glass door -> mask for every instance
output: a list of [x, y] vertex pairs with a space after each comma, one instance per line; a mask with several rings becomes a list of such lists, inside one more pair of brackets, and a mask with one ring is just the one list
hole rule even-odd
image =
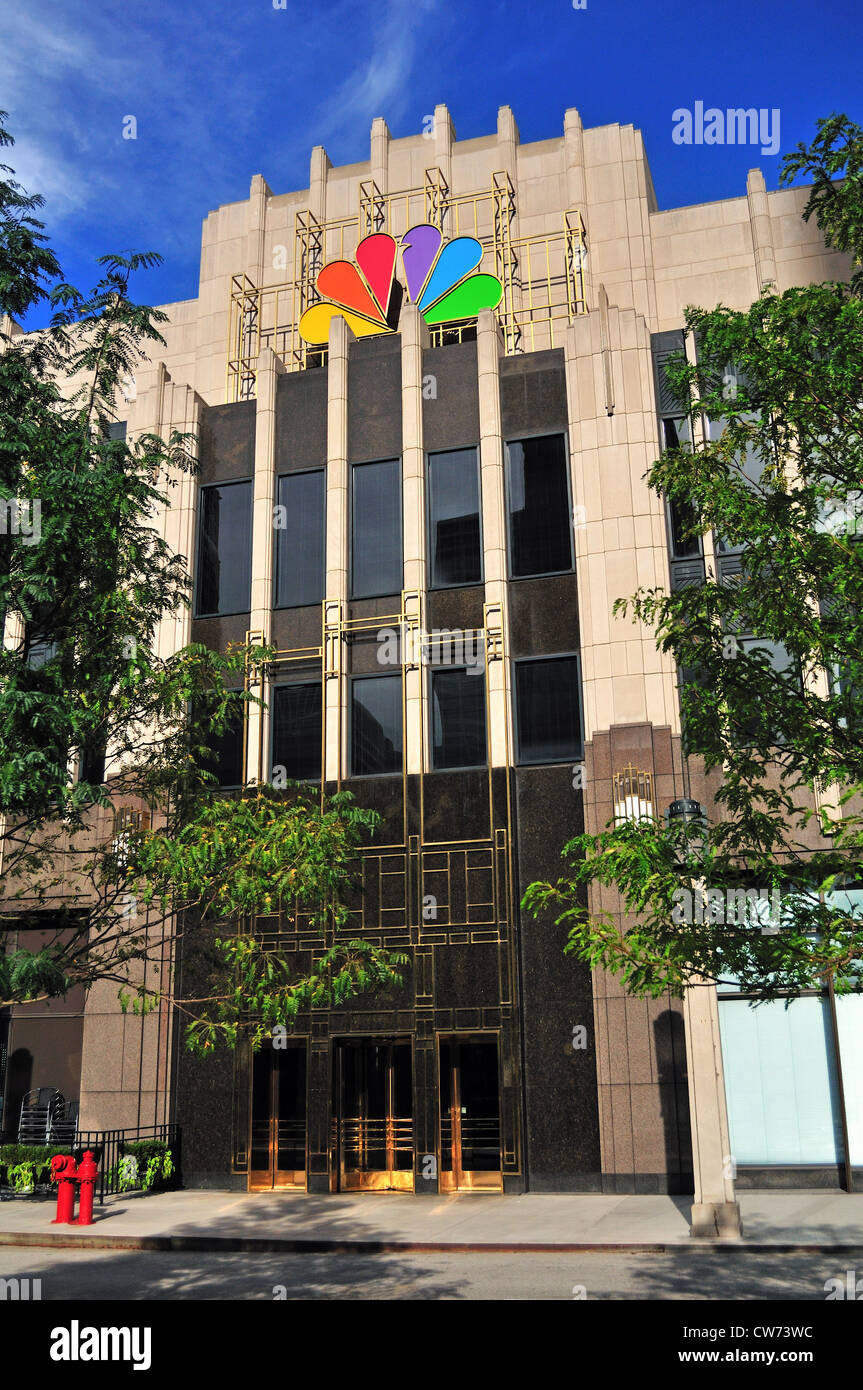
[[252, 1055], [252, 1094], [249, 1186], [251, 1190], [282, 1188], [305, 1189], [307, 1168], [306, 1145], [306, 1044], [292, 1042], [282, 1049], [267, 1047]]
[[440, 1039], [440, 1090], [441, 1160], [440, 1187], [441, 1191], [502, 1190], [500, 1115], [497, 1038], [488, 1036], [446, 1037]]
[[414, 1161], [411, 1045], [409, 1040], [387, 1040], [359, 1039], [340, 1042], [338, 1049], [338, 1110], [337, 1135], [340, 1190], [414, 1190]]

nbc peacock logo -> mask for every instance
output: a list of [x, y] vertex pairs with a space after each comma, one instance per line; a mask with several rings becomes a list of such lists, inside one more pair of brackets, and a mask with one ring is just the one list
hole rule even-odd
[[445, 241], [439, 228], [425, 223], [411, 228], [398, 240], [383, 231], [366, 236], [357, 246], [354, 262], [336, 259], [321, 269], [315, 282], [323, 300], [306, 309], [299, 322], [299, 335], [312, 346], [327, 343], [332, 318], [343, 316], [355, 335], [361, 337], [396, 331], [401, 291], [395, 272], [400, 251], [408, 296], [430, 327], [475, 317], [484, 308], [496, 308], [502, 296], [502, 284], [496, 276], [478, 271], [484, 252], [479, 240], [464, 236]]

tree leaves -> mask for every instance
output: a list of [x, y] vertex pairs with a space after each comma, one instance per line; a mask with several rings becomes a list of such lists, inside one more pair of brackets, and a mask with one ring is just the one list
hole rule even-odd
[[[323, 799], [319, 790], [254, 788], [237, 797], [222, 797], [207, 763], [238, 707], [262, 702], [245, 688], [273, 651], [244, 643], [221, 654], [196, 644], [163, 656], [159, 624], [184, 617], [192, 592], [186, 561], [166, 544], [159, 521], [182, 477], [196, 470], [195, 439], [179, 432], [112, 438], [126, 382], [160, 337], [166, 314], [131, 299], [131, 279], [160, 262], [153, 252], [101, 256], [99, 281], [87, 295], [65, 281], [34, 212], [42, 205], [11, 179], [0, 177], [0, 312], [19, 316], [47, 296], [53, 312], [50, 327], [39, 334], [5, 336], [0, 361], [0, 506], [39, 509], [39, 534], [0, 534], [0, 610], [9, 616], [11, 641], [0, 649], [0, 816], [4, 816], [2, 929], [19, 944], [0, 958], [0, 1005], [65, 993], [72, 985], [117, 984], [121, 1008], [144, 1014], [165, 1001], [193, 1020], [189, 1041], [204, 1048], [297, 1016], [300, 1007], [398, 983], [405, 958], [356, 938], [342, 944], [358, 849], [378, 821], [342, 793]], [[290, 933], [301, 911], [304, 931], [321, 942], [310, 968], [259, 950], [246, 932], [251, 920], [283, 912]], [[159, 972], [180, 939], [189, 955], [200, 944], [218, 981], [217, 992], [188, 1001]], [[24, 946], [30, 926], [40, 930], [39, 946]], [[209, 944], [213, 922], [220, 923], [220, 947]], [[0, 146], [12, 143], [0, 112]], [[93, 766], [104, 749], [105, 773]]]
[[[748, 311], [687, 309], [686, 328], [697, 344], [697, 363], [680, 356], [664, 365], [673, 392], [705, 426], [695, 447], [668, 449], [648, 472], [650, 488], [695, 513], [694, 530], [713, 537], [717, 561], [708, 583], [675, 590], [644, 590], [616, 602], [614, 611], [655, 632], [657, 646], [677, 662], [685, 750], [707, 776], [716, 802], [709, 834], [682, 846], [679, 830], [656, 819], [610, 826], [598, 835], [578, 835], [564, 850], [569, 875], [555, 884], [532, 884], [523, 899], [530, 913], [553, 911], [570, 932], [567, 950], [591, 965], [615, 972], [636, 993], [680, 992], [691, 977], [732, 978], [763, 999], [821, 987], [829, 975], [840, 992], [861, 988], [863, 894], [847, 887], [860, 882], [863, 840], [863, 277], [859, 270], [850, 283], [812, 285], [764, 295]], [[786, 157], [785, 183], [802, 171], [815, 178], [804, 216], [815, 215], [830, 243], [860, 261], [863, 248], [863, 131], [843, 116], [821, 121], [813, 144]], [[778, 896], [778, 920], [701, 910], [755, 888]], [[608, 916], [588, 910], [588, 893], [604, 886], [617, 888], [634, 920], [623, 933]], [[816, 795], [841, 808], [841, 818], [812, 808]], [[688, 915], [671, 916], [688, 893]]]

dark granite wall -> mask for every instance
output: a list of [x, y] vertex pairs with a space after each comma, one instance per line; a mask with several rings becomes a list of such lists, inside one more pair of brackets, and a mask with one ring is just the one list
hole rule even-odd
[[254, 472], [255, 430], [255, 401], [203, 408], [199, 435], [200, 485], [252, 477]]
[[348, 455], [352, 462], [400, 457], [402, 450], [401, 375], [401, 339], [398, 334], [375, 338], [360, 339], [350, 344], [348, 363]]
[[[535, 920], [522, 910], [520, 934], [527, 1149], [529, 1188], [539, 1191], [600, 1190], [601, 1182], [596, 1076], [596, 1045], [590, 970], [563, 953], [567, 935], [565, 927], [555, 927], [553, 912]], [[554, 881], [563, 871], [560, 851], [566, 841], [584, 830], [582, 791], [573, 789], [572, 766], [521, 767], [515, 772], [519, 892], [538, 879]], [[574, 1027], [586, 1028], [586, 1048], [573, 1048]]]
[[568, 421], [564, 354], [562, 348], [502, 358], [500, 366], [501, 414], [504, 439], [564, 430], [568, 428]]
[[278, 378], [276, 398], [276, 432], [275, 455], [277, 474], [325, 466], [327, 458], [327, 404], [328, 372], [326, 368], [286, 374]]
[[430, 452], [473, 446], [479, 443], [479, 414], [477, 384], [477, 343], [467, 342], [424, 350], [422, 372], [426, 385], [423, 402], [424, 448]]

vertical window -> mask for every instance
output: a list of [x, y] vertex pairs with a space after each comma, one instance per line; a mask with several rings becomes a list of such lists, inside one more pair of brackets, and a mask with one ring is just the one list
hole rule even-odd
[[579, 759], [582, 755], [578, 659], [574, 656], [559, 657], [520, 661], [515, 664], [515, 692], [519, 761], [523, 763], [548, 763]]
[[320, 780], [322, 773], [322, 687], [320, 681], [294, 684], [278, 687], [273, 690], [271, 711], [272, 733], [272, 769], [283, 767], [287, 778], [293, 780]]
[[[705, 576], [701, 536], [692, 529], [698, 525], [698, 511], [690, 501], [666, 499], [666, 517], [672, 591], [691, 583], [703, 583]], [[679, 449], [691, 450], [691, 427], [689, 419], [684, 416], [665, 416], [661, 418], [662, 450]]]
[[275, 607], [295, 607], [320, 603], [324, 597], [325, 579], [325, 474], [324, 469], [281, 476], [278, 482], [277, 504], [279, 509], [275, 517]]
[[487, 764], [485, 689], [484, 675], [471, 669], [440, 670], [432, 672], [433, 763], [435, 769], [470, 767]]
[[246, 612], [250, 609], [251, 586], [251, 562], [252, 482], [247, 481], [201, 488], [198, 548], [196, 612], [198, 616], [214, 616]]
[[[244, 703], [238, 700], [222, 735], [211, 734], [208, 741], [212, 756], [202, 761], [203, 768], [214, 776], [219, 787], [237, 787], [243, 785], [244, 721]], [[213, 783], [206, 783], [208, 789], [213, 789]]]
[[358, 678], [352, 684], [351, 737], [351, 770], [353, 776], [400, 773], [402, 769], [402, 680], [400, 674], [380, 677]]
[[842, 1136], [830, 1013], [826, 999], [814, 997], [771, 1000], [754, 1007], [746, 998], [719, 997], [719, 1017], [723, 1060], [726, 1070], [726, 1086], [731, 1145], [738, 1162], [756, 1164], [830, 1164], [841, 1162]]
[[351, 593], [354, 598], [400, 593], [403, 585], [401, 485], [401, 466], [399, 458], [352, 466], [352, 482]]
[[[752, 708], [749, 718], [734, 720], [731, 710], [732, 725], [731, 732], [736, 746], [779, 744], [785, 742], [785, 732], [776, 724], [775, 711], [769, 708], [767, 696], [780, 696], [780, 684], [788, 687], [788, 694], [793, 698], [799, 698], [803, 692], [801, 668], [798, 659], [780, 642], [758, 637], [730, 633], [743, 653], [760, 653], [762, 659], [779, 679], [774, 686], [772, 676], [767, 677], [769, 683], [765, 692], [765, 698]], [[782, 707], [786, 707], [786, 700], [780, 699], [776, 702]], [[753, 689], [749, 683], [746, 690]], [[750, 680], [759, 679], [753, 675]]]
[[[760, 412], [741, 409], [742, 398], [750, 389], [745, 372], [736, 363], [728, 363], [723, 372], [724, 394], [731, 403], [737, 421], [757, 425], [760, 419]], [[739, 474], [743, 481], [755, 491], [760, 491], [762, 476], [766, 461], [757, 445], [748, 440], [741, 454], [738, 448], [731, 474]], [[719, 578], [723, 577], [726, 570], [721, 557], [725, 555], [742, 553], [746, 544], [740, 539], [733, 541], [716, 532], [715, 545], [719, 558]], [[708, 422], [708, 436], [712, 442], [721, 437], [729, 422], [725, 416]]]
[[[692, 502], [668, 500], [668, 528], [672, 560], [701, 556], [701, 536], [686, 534], [697, 521], [697, 512]], [[661, 421], [663, 450], [680, 449], [691, 450], [691, 429], [689, 420], [685, 417], [664, 417]]]
[[105, 779], [106, 757], [106, 740], [94, 736], [92, 740], [86, 743], [81, 751], [79, 766], [79, 781], [99, 786]]
[[478, 464], [477, 449], [471, 448], [430, 454], [428, 462], [428, 507], [429, 513], [431, 586], [437, 588], [482, 582], [482, 568]]
[[551, 435], [506, 443], [506, 450], [511, 574], [514, 579], [571, 570], [573, 566], [572, 536], [565, 436]]

